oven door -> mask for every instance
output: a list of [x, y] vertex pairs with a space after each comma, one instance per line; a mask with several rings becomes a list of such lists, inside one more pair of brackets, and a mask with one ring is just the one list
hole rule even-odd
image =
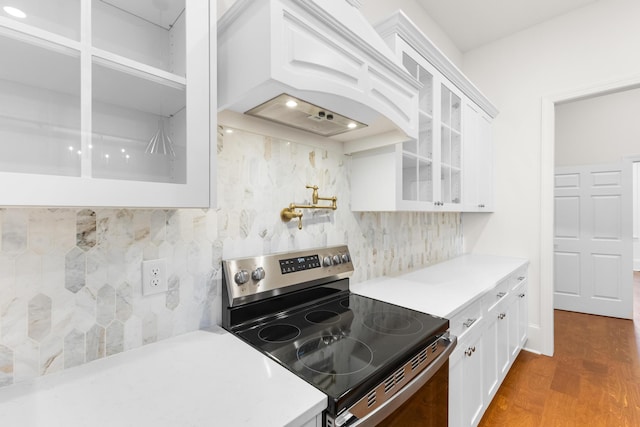
[[[449, 357], [458, 342], [456, 336], [449, 336], [448, 341], [448, 346], [436, 359], [392, 397], [375, 410], [363, 417], [356, 420], [352, 418], [342, 425], [367, 427], [373, 426], [398, 427], [416, 426], [427, 427], [448, 427], [448, 397]], [[336, 423], [337, 427], [342, 424]]]

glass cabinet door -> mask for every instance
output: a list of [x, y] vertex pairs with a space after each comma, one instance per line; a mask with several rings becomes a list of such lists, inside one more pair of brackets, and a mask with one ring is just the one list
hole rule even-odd
[[176, 183], [186, 183], [186, 155], [185, 0], [175, 0], [159, 2], [134, 2], [123, 0], [91, 0], [93, 57], [91, 73], [92, 87], [92, 118], [91, 161], [93, 176], [100, 178]]
[[71, 176], [80, 176], [81, 123], [80, 72], [81, 68], [79, 44], [80, 28], [80, 1], [53, 0], [49, 1], [27, 1], [14, 3], [16, 7], [0, 9], [0, 53], [2, 57], [0, 70], [0, 170], [8, 172]]
[[442, 202], [458, 204], [461, 203], [461, 194], [462, 190], [461, 175], [462, 145], [461, 130], [462, 114], [461, 99], [458, 95], [452, 92], [446, 85], [441, 84], [441, 118], [440, 141], [440, 154], [441, 168], [440, 172], [441, 196]]
[[[0, 174], [23, 174], [24, 185], [38, 189], [38, 175], [79, 178], [83, 181], [63, 179], [60, 194], [68, 195], [69, 200], [42, 202], [34, 193], [33, 205], [84, 205], [92, 199], [77, 194], [99, 190], [103, 194], [113, 194], [113, 200], [99, 199], [99, 206], [137, 206], [117, 196], [129, 192], [127, 200], [137, 201], [126, 182], [137, 181], [135, 188], [149, 195], [143, 206], [174, 206], [172, 200], [190, 200], [190, 191], [198, 191], [197, 202], [176, 202], [176, 206], [203, 206], [202, 200], [209, 199], [210, 49], [215, 53], [215, 43], [210, 47], [209, 2], [179, 0], [145, 1], [115, 0], [15, 0], [16, 8], [0, 8], [0, 98]], [[0, 204], [12, 204], [9, 197], [0, 200]]]
[[412, 140], [404, 142], [402, 146], [403, 188], [402, 199], [409, 201], [432, 202], [434, 194], [434, 170], [433, 166], [434, 156], [433, 123], [433, 86], [433, 74], [428, 71], [407, 54], [403, 52], [403, 65], [411, 75], [422, 83], [423, 87], [419, 94], [419, 135], [417, 141]]

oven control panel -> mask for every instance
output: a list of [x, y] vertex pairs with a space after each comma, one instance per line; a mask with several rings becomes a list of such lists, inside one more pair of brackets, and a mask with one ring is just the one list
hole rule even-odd
[[316, 254], [312, 255], [279, 260], [280, 268], [282, 274], [294, 273], [297, 272], [314, 268], [318, 268], [321, 266], [319, 256]]
[[244, 258], [223, 260], [224, 284], [230, 307], [280, 294], [316, 284], [323, 281], [335, 280], [350, 276], [354, 272], [350, 254], [346, 245]]

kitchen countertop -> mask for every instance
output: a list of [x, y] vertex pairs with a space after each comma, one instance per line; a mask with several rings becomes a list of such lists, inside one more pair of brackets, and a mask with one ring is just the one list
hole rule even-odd
[[60, 372], [0, 389], [0, 423], [4, 426], [37, 427], [136, 426], [170, 427], [233, 426], [297, 426], [305, 423], [326, 408], [327, 396], [231, 334], [219, 328], [208, 331], [196, 331], [161, 341]]
[[467, 254], [427, 267], [393, 277], [386, 276], [350, 285], [350, 291], [358, 294], [446, 318], [451, 318], [477, 297], [489, 290], [515, 270], [527, 264], [528, 260], [520, 258], [486, 255]]

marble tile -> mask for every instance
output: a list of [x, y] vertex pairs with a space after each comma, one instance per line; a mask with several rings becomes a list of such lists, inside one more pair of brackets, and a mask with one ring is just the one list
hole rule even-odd
[[180, 301], [180, 281], [179, 277], [175, 275], [171, 275], [168, 280], [168, 290], [166, 294], [166, 302], [165, 304], [167, 309], [173, 310], [179, 305]]
[[89, 209], [84, 209], [77, 212], [76, 231], [76, 246], [82, 250], [87, 251], [96, 246], [97, 231], [96, 212]]
[[41, 375], [44, 375], [58, 372], [64, 369], [64, 356], [63, 352], [64, 342], [64, 337], [60, 336], [60, 334], [51, 334], [44, 339], [40, 344], [40, 371]]
[[76, 293], [86, 285], [86, 254], [80, 249], [76, 247], [67, 253], [65, 261], [65, 288], [72, 292]]
[[96, 322], [97, 304], [97, 295], [90, 289], [85, 287], [75, 294], [74, 304], [71, 308], [73, 315], [73, 321], [74, 327], [83, 332], [87, 332]]
[[64, 341], [64, 365], [65, 369], [80, 365], [85, 363], [86, 350], [85, 347], [85, 333], [76, 329], [74, 329], [65, 336]]
[[143, 344], [147, 344], [152, 343], [157, 341], [158, 337], [158, 324], [157, 315], [152, 312], [148, 312], [142, 320], [142, 340]]
[[40, 369], [39, 365], [40, 355], [40, 344], [28, 339], [14, 348], [14, 382], [19, 382], [32, 379], [40, 376]]
[[36, 341], [40, 341], [46, 337], [51, 330], [52, 312], [52, 301], [50, 297], [42, 294], [39, 294], [31, 299], [28, 304], [28, 336]]
[[105, 357], [105, 328], [97, 324], [93, 325], [86, 334], [86, 361], [88, 362]]
[[0, 231], [0, 249], [3, 254], [14, 255], [20, 254], [27, 249], [28, 237], [28, 215], [25, 210], [19, 209], [4, 209], [0, 211], [0, 220], [1, 224]]
[[130, 284], [125, 282], [119, 286], [116, 292], [116, 306], [115, 304], [116, 319], [122, 322], [126, 322], [132, 315], [133, 311], [132, 301], [133, 303], [133, 292], [132, 288]]
[[124, 349], [124, 326], [119, 320], [115, 320], [106, 328], [106, 355], [108, 356], [116, 354], [122, 352]]
[[109, 285], [105, 285], [98, 291], [97, 298], [97, 312], [96, 319], [97, 323], [105, 327], [110, 324], [115, 317], [116, 307], [116, 292], [114, 288]]
[[166, 240], [166, 228], [167, 216], [165, 211], [158, 210], [154, 210], [151, 214], [150, 219], [150, 241], [157, 245], [162, 242]]
[[9, 385], [13, 384], [14, 380], [14, 376], [13, 375], [14, 371], [13, 358], [13, 351], [9, 348], [0, 344], [0, 387]]

